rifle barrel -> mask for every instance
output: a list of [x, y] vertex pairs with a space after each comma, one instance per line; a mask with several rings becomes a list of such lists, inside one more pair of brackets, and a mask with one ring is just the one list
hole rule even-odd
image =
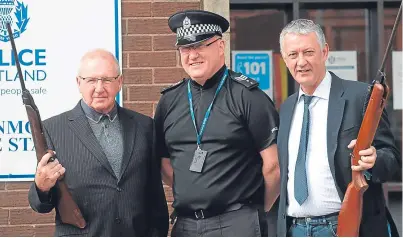
[[[392, 31], [391, 35], [389, 39], [385, 54], [384, 55], [381, 66], [380, 65], [379, 73], [382, 75], [384, 75], [384, 71], [386, 60], [390, 52], [390, 50], [392, 46], [392, 42], [396, 33], [399, 21], [401, 16], [402, 10], [402, 6], [403, 2], [402, 2], [399, 9]], [[383, 76], [382, 78], [384, 78]]]
[[13, 34], [10, 23], [8, 21], [6, 24], [12, 47], [12, 49], [16, 63], [18, 73], [20, 82], [21, 83], [22, 91], [25, 91], [26, 89], [23, 77], [22, 71], [20, 66], [19, 59], [17, 51], [14, 40]]

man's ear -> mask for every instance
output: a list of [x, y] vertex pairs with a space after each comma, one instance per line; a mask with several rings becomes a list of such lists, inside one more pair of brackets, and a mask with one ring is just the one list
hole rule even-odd
[[79, 92], [81, 93], [81, 83], [82, 83], [79, 77], [77, 75], [76, 77], [76, 81], [78, 88]]
[[287, 65], [286, 57], [284, 52], [281, 52], [281, 55], [284, 62], [287, 68], [288, 68], [288, 63]]
[[322, 53], [325, 60], [325, 62], [328, 58], [329, 52], [329, 46], [326, 42], [325, 45], [323, 49], [322, 48]]
[[76, 80], [77, 86], [80, 86], [81, 82], [79, 77], [77, 75]]
[[220, 48], [220, 52], [221, 54], [225, 54], [225, 49], [226, 43], [224, 39], [223, 38], [220, 42], [219, 46]]
[[123, 74], [121, 74], [118, 79], [119, 81], [119, 90], [121, 90], [123, 85], [123, 78], [124, 78]]

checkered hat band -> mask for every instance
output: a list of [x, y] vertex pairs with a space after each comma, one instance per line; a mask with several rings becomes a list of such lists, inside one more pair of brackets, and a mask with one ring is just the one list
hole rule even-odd
[[222, 33], [222, 30], [220, 26], [219, 25], [211, 24], [194, 24], [196, 25], [191, 25], [190, 27], [186, 29], [182, 27], [178, 28], [177, 31], [177, 37], [180, 38], [191, 35], [198, 35], [216, 32], [218, 32]]

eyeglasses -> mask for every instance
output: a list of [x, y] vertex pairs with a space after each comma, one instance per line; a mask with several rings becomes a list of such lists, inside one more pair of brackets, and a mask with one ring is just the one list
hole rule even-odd
[[206, 48], [219, 40], [221, 40], [221, 38], [217, 38], [217, 39], [207, 44], [198, 44], [190, 46], [180, 47], [178, 49], [180, 53], [187, 54], [189, 53], [191, 49], [195, 50], [196, 51], [202, 51]]
[[115, 77], [106, 77], [102, 78], [90, 77], [85, 77], [77, 76], [86, 82], [87, 83], [93, 85], [97, 84], [98, 80], [100, 80], [105, 84], [109, 84], [113, 82], [121, 76], [119, 75]]

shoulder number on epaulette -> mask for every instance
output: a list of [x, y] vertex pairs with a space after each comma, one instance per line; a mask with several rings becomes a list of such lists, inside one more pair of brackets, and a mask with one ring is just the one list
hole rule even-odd
[[235, 81], [245, 86], [246, 88], [251, 89], [256, 87], [260, 84], [258, 82], [242, 74], [237, 75], [239, 76], [232, 77], [234, 80]]
[[174, 84], [164, 88], [161, 90], [161, 94], [164, 94], [166, 92], [176, 88], [180, 85], [186, 81], [186, 79], [184, 78], [178, 82]]

